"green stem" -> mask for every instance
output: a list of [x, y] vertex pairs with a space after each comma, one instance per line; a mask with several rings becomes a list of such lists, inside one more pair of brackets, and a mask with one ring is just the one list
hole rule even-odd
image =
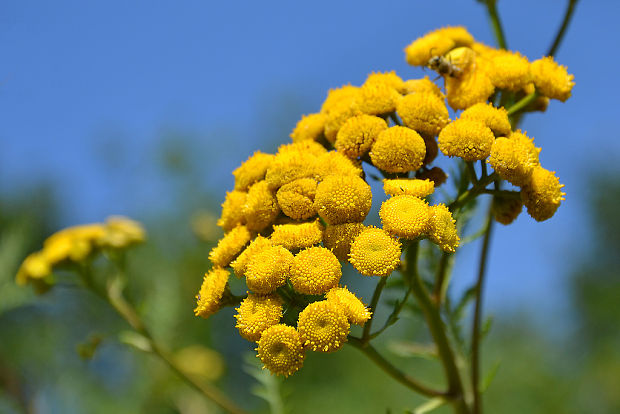
[[380, 329], [373, 333], [369, 335], [369, 339], [373, 339], [378, 336], [390, 326], [400, 313], [404, 307], [413, 289], [409, 288], [405, 294], [402, 300], [395, 309], [388, 319]]
[[448, 207], [453, 213], [469, 202], [471, 199], [475, 198], [478, 194], [483, 193], [487, 185], [499, 178], [498, 174], [494, 171], [493, 173], [482, 178], [470, 189], [461, 194], [456, 200], [451, 203]]
[[563, 20], [562, 24], [556, 35], [556, 36], [552, 44], [547, 53], [547, 56], [551, 56], [555, 55], [562, 41], [574, 12], [577, 0], [569, 0], [568, 4]]
[[367, 343], [370, 338], [370, 332], [373, 320], [375, 316], [378, 302], [383, 289], [387, 281], [387, 277], [381, 277], [377, 284], [371, 300], [370, 307], [372, 314], [370, 319], [365, 323], [363, 332], [362, 337], [362, 342]]
[[501, 190], [499, 190], [485, 189], [482, 193], [496, 196], [504, 198], [509, 198], [520, 199], [521, 197], [521, 193], [517, 191]]
[[394, 123], [395, 124], [399, 126], [402, 126], [402, 123], [398, 117], [395, 112], [393, 112], [389, 114], [389, 117]]
[[536, 90], [534, 92], [524, 97], [513, 105], [507, 110], [508, 116], [512, 116], [523, 110], [530, 104], [533, 102], [540, 96]]
[[496, 4], [498, 0], [485, 0], [487, 11], [491, 20], [491, 24], [499, 47], [502, 49], [507, 49], [507, 45], [506, 40], [500, 19], [497, 10]]
[[473, 162], [469, 161], [465, 163], [466, 165], [467, 170], [471, 180], [472, 184], [476, 184], [478, 181], [477, 175], [475, 170]]
[[442, 252], [442, 256], [440, 260], [436, 279], [432, 298], [435, 303], [440, 307], [445, 296], [447, 285], [446, 281], [448, 280], [447, 276], [448, 264], [450, 253], [446, 252]]

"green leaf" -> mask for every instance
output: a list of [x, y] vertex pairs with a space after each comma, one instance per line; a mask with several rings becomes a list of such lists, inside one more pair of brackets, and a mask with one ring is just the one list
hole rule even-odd
[[497, 361], [493, 366], [487, 373], [483, 379], [479, 387], [481, 393], [486, 391], [490, 385], [496, 374], [498, 370], [501, 363], [501, 361]]
[[152, 352], [152, 349], [150, 340], [144, 336], [133, 331], [123, 331], [119, 333], [118, 338], [120, 342], [131, 346], [141, 351], [146, 352]]
[[268, 370], [264, 369], [254, 354], [247, 353], [244, 358], [245, 362], [244, 371], [254, 378], [258, 382], [251, 387], [252, 394], [264, 400], [268, 403], [271, 414], [283, 414], [286, 412], [284, 399], [282, 395], [281, 386], [282, 380], [278, 377], [271, 374]]
[[434, 344], [426, 344], [395, 340], [389, 342], [387, 345], [388, 350], [397, 356], [406, 357], [418, 357], [431, 360], [432, 359], [436, 359], [438, 356], [436, 348]]
[[438, 408], [446, 403], [446, 400], [440, 397], [436, 397], [436, 398], [431, 399], [414, 409], [413, 414], [423, 414], [428, 413], [432, 411], [437, 408]]

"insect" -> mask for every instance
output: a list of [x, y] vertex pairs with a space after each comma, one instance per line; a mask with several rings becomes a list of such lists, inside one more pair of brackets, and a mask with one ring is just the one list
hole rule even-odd
[[443, 56], [432, 56], [427, 63], [427, 67], [434, 70], [442, 76], [447, 76], [457, 78], [461, 75], [462, 69], [454, 64]]

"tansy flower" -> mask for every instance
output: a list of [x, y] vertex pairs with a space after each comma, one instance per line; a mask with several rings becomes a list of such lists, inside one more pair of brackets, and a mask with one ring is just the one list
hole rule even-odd
[[316, 215], [317, 213], [314, 203], [315, 193], [316, 195], [317, 182], [311, 178], [302, 178], [286, 184], [279, 189], [276, 195], [279, 206], [283, 213], [296, 220], [302, 220], [310, 218]]
[[464, 27], [445, 27], [428, 33], [422, 37], [417, 39], [405, 48], [406, 59], [409, 64], [415, 66], [422, 66], [426, 65], [431, 57], [436, 56], [442, 56], [455, 47], [468, 46], [473, 43], [473, 38]]
[[497, 197], [497, 196], [493, 198], [492, 210], [495, 220], [500, 223], [506, 225], [510, 224], [518, 217], [522, 210], [523, 205], [521, 200], [516, 198], [504, 197]]
[[564, 102], [571, 96], [571, 92], [574, 85], [574, 75], [568, 73], [566, 67], [560, 65], [554, 61], [552, 57], [544, 57], [531, 63], [531, 70], [533, 81], [538, 91], [544, 96], [553, 99], [557, 99]]
[[400, 265], [401, 249], [401, 243], [385, 231], [385, 230], [373, 227], [369, 227], [363, 231], [356, 237], [351, 245], [349, 257], [350, 262], [362, 275], [371, 276], [387, 276]]
[[263, 331], [270, 327], [278, 324], [283, 314], [282, 302], [278, 295], [259, 295], [248, 292], [248, 296], [244, 299], [236, 310], [235, 317], [237, 321], [236, 326], [243, 338], [256, 343], [260, 338]]
[[420, 198], [408, 195], [402, 195], [393, 197], [383, 202], [379, 212], [383, 227], [386, 231], [399, 237], [410, 239], [415, 239], [428, 231], [431, 217], [431, 210], [424, 200]]
[[469, 33], [465, 27], [461, 26], [448, 26], [436, 30], [435, 33], [436, 33], [449, 38], [455, 43], [455, 47], [470, 46], [473, 44], [474, 40], [473, 36]]
[[209, 258], [215, 267], [223, 267], [228, 266], [233, 259], [241, 252], [244, 247], [251, 239], [251, 235], [246, 226], [238, 226], [225, 235], [209, 253]]
[[323, 134], [326, 118], [325, 114], [321, 113], [312, 113], [314, 114], [303, 115], [301, 119], [297, 122], [296, 126], [290, 135], [293, 142], [298, 142], [308, 140], [315, 141], [319, 139]]
[[278, 375], [282, 375], [287, 377], [297, 371], [302, 367], [305, 356], [304, 350], [300, 336], [295, 328], [282, 324], [278, 324], [267, 328], [262, 334], [258, 343], [257, 352], [261, 361], [267, 369], [274, 374]]
[[[298, 151], [284, 151], [276, 156], [273, 161], [265, 176], [265, 181], [270, 189], [274, 191], [286, 184], [300, 178], [312, 177], [315, 172], [315, 163], [317, 158], [314, 154], [309, 154]], [[312, 141], [300, 141], [303, 142], [314, 142]]]
[[375, 115], [386, 114], [394, 111], [398, 102], [401, 98], [400, 93], [390, 85], [386, 83], [374, 81], [375, 82], [366, 82], [360, 89], [355, 101], [356, 108], [363, 113], [371, 115]]
[[274, 225], [274, 230], [270, 237], [272, 245], [280, 245], [290, 250], [295, 250], [313, 246], [320, 243], [322, 239], [323, 227], [316, 219], [315, 221], [306, 223]]
[[264, 153], [257, 151], [251, 156], [236, 169], [232, 172], [235, 178], [235, 190], [241, 191], [245, 191], [253, 184], [263, 179], [274, 158], [274, 155]]
[[342, 308], [350, 323], [352, 323], [363, 326], [368, 319], [370, 319], [372, 313], [356, 295], [348, 290], [346, 287], [335, 287], [328, 291], [326, 295], [326, 301], [334, 303]]
[[92, 252], [96, 245], [102, 245], [107, 241], [106, 246], [115, 247], [110, 243], [117, 243], [120, 248], [124, 242], [128, 242], [128, 237], [132, 237], [120, 231], [110, 233], [111, 238], [106, 238], [107, 231], [104, 225], [97, 223], [65, 228], [51, 235], [44, 241], [42, 254], [51, 266], [66, 260], [70, 260], [76, 262], [82, 261]]
[[372, 147], [370, 155], [373, 165], [384, 171], [396, 173], [413, 171], [419, 169], [422, 165], [426, 152], [426, 147], [423, 139], [418, 133], [411, 129], [400, 126], [393, 126], [380, 133]]
[[104, 236], [100, 238], [96, 235], [99, 232], [98, 225], [91, 229], [95, 234], [100, 245], [116, 248], [125, 248], [134, 244], [143, 242], [146, 238], [146, 232], [140, 223], [123, 216], [112, 216], [107, 218], [104, 227]]
[[528, 154], [528, 163], [535, 166], [539, 165], [539, 154], [541, 150], [534, 145], [534, 139], [528, 137], [526, 132], [518, 130], [510, 134], [509, 138], [525, 148]]
[[341, 267], [340, 263], [334, 254], [329, 250], [323, 247], [312, 247], [299, 252], [295, 257], [291, 269], [290, 280], [295, 290], [301, 293], [313, 295], [322, 294], [337, 285], [342, 275]]
[[441, 185], [446, 182], [447, 176], [445, 172], [439, 167], [434, 167], [429, 170], [425, 170], [416, 174], [416, 178], [424, 180], [427, 179], [433, 182], [435, 188]]
[[294, 153], [294, 154], [307, 155], [320, 156], [328, 151], [320, 143], [310, 140], [305, 140], [303, 141], [295, 142], [287, 144], [280, 145], [277, 152], [276, 157], [279, 155]]
[[344, 312], [340, 307], [327, 300], [312, 303], [305, 308], [299, 315], [298, 326], [298, 331], [304, 346], [310, 348], [314, 351], [325, 352], [331, 352], [339, 350], [347, 340], [347, 336], [350, 330], [350, 325]]
[[519, 140], [500, 137], [495, 140], [492, 146], [490, 155], [488, 162], [501, 177], [506, 180], [517, 186], [521, 186], [528, 183], [535, 165], [529, 161], [529, 154], [526, 147]]
[[511, 132], [511, 126], [506, 109], [502, 107], [498, 108], [494, 107], [491, 103], [478, 103], [468, 108], [461, 114], [460, 119], [466, 119], [480, 121], [484, 123], [487, 127], [491, 129], [496, 136], [509, 136]]
[[520, 90], [531, 81], [530, 64], [528, 60], [517, 52], [501, 50], [492, 57], [489, 65], [485, 67], [485, 71], [492, 83], [496, 88], [508, 90], [516, 92]]
[[220, 268], [214, 268], [205, 274], [202, 285], [196, 298], [197, 300], [197, 305], [194, 311], [195, 315], [206, 318], [219, 310], [220, 306], [220, 302], [229, 278], [229, 273], [227, 270]]
[[491, 147], [495, 139], [492, 131], [483, 123], [478, 121], [463, 119], [459, 119], [446, 126], [440, 133], [438, 139], [439, 148], [446, 156], [457, 156], [462, 158], [466, 161], [473, 161], [485, 159], [490, 155]]
[[362, 222], [366, 217], [371, 207], [372, 201], [372, 193], [370, 187], [362, 178], [355, 176], [337, 176], [333, 175], [328, 177], [318, 185], [315, 201], [319, 215], [329, 224], [338, 224], [350, 222]]
[[337, 150], [350, 158], [357, 158], [362, 156], [369, 151], [380, 132], [388, 128], [386, 121], [379, 117], [368, 115], [359, 115], [348, 119], [338, 132], [336, 140], [334, 145]]
[[432, 181], [428, 179], [383, 179], [383, 188], [385, 193], [390, 196], [407, 195], [418, 197], [426, 197], [434, 192], [434, 185]]
[[432, 136], [437, 135], [442, 128], [450, 122], [448, 111], [444, 103], [443, 99], [432, 93], [419, 92], [407, 95], [401, 99], [397, 107], [397, 111], [402, 120], [404, 125], [417, 131]]
[[286, 280], [290, 273], [290, 269], [293, 262], [293, 254], [281, 246], [273, 246], [263, 250], [252, 257], [247, 264], [245, 275], [248, 288], [252, 291], [258, 293], [269, 293], [274, 291], [279, 287], [285, 284]]
[[561, 191], [564, 186], [559, 183], [559, 179], [555, 176], [555, 172], [548, 171], [540, 166], [534, 168], [529, 183], [522, 187], [521, 192], [521, 197], [524, 205], [526, 206], [528, 214], [537, 221], [543, 221], [552, 217], [560, 204], [564, 199], [565, 193]]
[[42, 252], [35, 252], [26, 257], [18, 270], [16, 277], [16, 284], [23, 285], [29, 281], [37, 279], [42, 279], [50, 275], [52, 270], [50, 263], [45, 257]]
[[321, 181], [330, 175], [335, 175], [344, 176], [349, 175], [358, 176], [358, 177], [362, 175], [362, 168], [351, 160], [341, 153], [336, 151], [331, 151], [320, 156], [316, 159], [315, 174], [315, 178], [319, 181]]
[[261, 181], [252, 185], [249, 190], [246, 201], [242, 208], [242, 212], [246, 222], [247, 228], [253, 231], [260, 231], [271, 225], [280, 212], [275, 195], [270, 189], [267, 181]]
[[443, 204], [439, 204], [430, 207], [431, 214], [429, 228], [429, 236], [432, 241], [445, 251], [454, 253], [459, 244], [459, 239], [455, 222], [449, 209]]
[[[550, 99], [547, 97], [538, 95], [535, 100], [528, 105], [524, 110], [529, 112], [536, 111], [545, 112], [549, 104]], [[516, 97], [517, 101], [528, 95], [534, 93], [536, 89], [534, 83], [530, 83], [526, 85]]]
[[343, 85], [342, 87], [334, 89], [330, 89], [325, 100], [322, 105], [320, 113], [327, 114], [329, 113], [338, 107], [341, 102], [346, 102], [350, 104], [355, 98], [359, 92], [359, 87], [354, 86], [350, 85]]
[[459, 75], [467, 71], [472, 70], [476, 60], [476, 54], [471, 48], [467, 47], [461, 47], [453, 49], [444, 56], [444, 57], [452, 66], [460, 70]]
[[406, 89], [404, 81], [393, 71], [388, 72], [373, 72], [367, 76], [367, 78], [364, 84], [379, 83], [385, 84], [403, 94], [406, 93]]
[[445, 98], [441, 91], [439, 87], [426, 76], [421, 79], [411, 79], [404, 82], [405, 94], [420, 93], [431, 93], [442, 99]]
[[272, 246], [269, 239], [259, 235], [244, 249], [230, 265], [234, 271], [234, 272], [237, 277], [241, 277], [245, 276], [245, 272], [247, 267], [248, 262], [257, 254], [262, 251]]
[[330, 110], [326, 112], [326, 122], [324, 132], [325, 137], [329, 142], [334, 143], [339, 130], [346, 121], [348, 119], [353, 116], [360, 114], [362, 112], [357, 108], [356, 101], [356, 97], [360, 94], [359, 89], [356, 89], [355, 95], [350, 97], [344, 98], [334, 103]]
[[225, 200], [222, 205], [222, 211], [221, 216], [216, 223], [226, 232], [231, 230], [241, 224], [245, 224], [245, 217], [243, 213], [243, 207], [246, 202], [247, 192], [237, 191], [230, 192], [227, 192]]
[[465, 109], [477, 103], [484, 103], [494, 93], [494, 87], [486, 73], [478, 69], [464, 71], [459, 77], [446, 77], [445, 82], [446, 92], [448, 103], [454, 110]]
[[326, 248], [331, 250], [340, 261], [347, 261], [351, 244], [356, 237], [366, 228], [362, 223], [356, 222], [354, 223], [346, 223], [327, 226], [323, 234], [323, 244]]

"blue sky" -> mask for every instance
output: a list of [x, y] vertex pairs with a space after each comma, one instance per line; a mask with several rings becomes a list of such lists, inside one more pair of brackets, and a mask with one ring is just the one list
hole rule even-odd
[[[195, 147], [204, 152], [205, 172], [201, 185], [221, 198], [233, 182], [230, 171], [257, 149], [272, 150], [276, 142], [286, 142], [288, 135], [274, 136], [293, 127], [301, 113], [317, 111], [328, 89], [347, 83], [360, 84], [371, 70], [396, 70], [403, 78], [418, 77], [425, 73], [404, 63], [403, 48], [416, 37], [443, 25], [465, 25], [478, 40], [495, 44], [483, 7], [472, 0], [432, 1], [319, 1], [307, 2], [119, 1], [7, 1], [0, 4], [0, 160], [0, 192], [23, 191], [42, 180], [57, 184], [67, 224], [99, 220], [112, 213], [125, 213], [140, 219], [151, 206], [170, 197], [151, 164], [162, 136], [174, 130], [196, 138]], [[542, 165], [557, 172], [566, 187], [567, 199], [553, 219], [539, 224], [524, 214], [511, 227], [497, 227], [492, 247], [488, 301], [492, 308], [514, 310], [526, 304], [550, 303], [557, 313], [562, 311], [562, 288], [568, 269], [563, 257], [574, 254], [589, 236], [585, 219], [588, 172], [600, 170], [601, 162], [612, 166], [620, 154], [620, 145], [614, 124], [619, 88], [615, 79], [620, 63], [615, 43], [619, 37], [620, 3], [614, 0], [582, 1], [556, 59], [575, 74], [576, 84], [572, 98], [564, 104], [552, 101], [547, 113], [528, 116], [523, 126], [542, 148]], [[565, 1], [498, 1], [510, 47], [535, 60], [549, 47], [565, 8]], [[458, 263], [455, 282], [463, 287], [473, 276], [474, 256], [466, 255]]]

